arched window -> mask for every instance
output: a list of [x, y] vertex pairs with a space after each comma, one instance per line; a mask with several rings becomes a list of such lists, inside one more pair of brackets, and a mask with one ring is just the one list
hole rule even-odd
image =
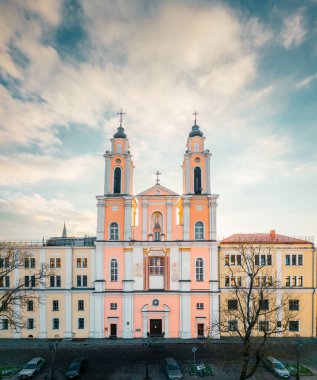
[[199, 144], [200, 143], [196, 142], [194, 144], [194, 152], [199, 152], [200, 148], [199, 150], [200, 146], [199, 148]]
[[116, 167], [114, 171], [114, 184], [113, 189], [114, 187], [114, 193], [121, 193], [121, 168], [117, 167]]
[[120, 153], [121, 155], [122, 151], [122, 145], [121, 144], [117, 144], [117, 153]]
[[161, 213], [157, 211], [155, 211], [152, 215], [152, 222], [151, 220], [152, 226], [152, 232], [154, 239], [154, 241], [159, 241], [161, 240], [162, 232], [162, 225], [163, 217]]
[[114, 222], [113, 221], [110, 225], [110, 239], [108, 240], [119, 240], [119, 228], [118, 223]]
[[195, 223], [195, 229], [194, 233], [195, 237], [195, 240], [203, 240], [204, 238], [204, 227], [203, 223], [199, 221]]
[[202, 189], [201, 186], [201, 168], [199, 167], [195, 167], [194, 172], [194, 193], [197, 194], [201, 194]]
[[110, 270], [110, 281], [113, 282], [117, 282], [118, 280], [118, 263], [116, 259], [111, 259]]
[[204, 279], [204, 265], [203, 260], [202, 258], [198, 258], [196, 261], [196, 281], [203, 281]]

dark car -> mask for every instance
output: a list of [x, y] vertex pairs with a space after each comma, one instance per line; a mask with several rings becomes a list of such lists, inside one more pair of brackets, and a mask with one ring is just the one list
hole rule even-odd
[[87, 359], [83, 358], [77, 358], [73, 360], [68, 369], [65, 375], [69, 379], [77, 378], [86, 370], [88, 366], [88, 362]]
[[182, 373], [178, 364], [173, 358], [166, 358], [164, 361], [164, 371], [166, 375], [169, 380], [178, 380], [182, 379]]

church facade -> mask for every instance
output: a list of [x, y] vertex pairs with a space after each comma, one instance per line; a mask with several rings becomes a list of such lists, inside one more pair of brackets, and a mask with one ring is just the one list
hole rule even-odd
[[[228, 304], [232, 305], [232, 287], [240, 277], [231, 271], [238, 270], [240, 260], [234, 248], [241, 243], [271, 246], [263, 260], [281, 284], [278, 295], [291, 289], [295, 295], [291, 306], [297, 305], [301, 314], [292, 323], [292, 333], [302, 336], [316, 336], [316, 252], [312, 243], [275, 234], [234, 235], [219, 243], [217, 239], [217, 209], [218, 195], [212, 192], [210, 175], [211, 153], [205, 146], [205, 138], [196, 121], [188, 135], [182, 166], [183, 182], [183, 194], [177, 194], [161, 185], [158, 177], [155, 185], [133, 196], [133, 173], [134, 167], [128, 139], [122, 124], [122, 117], [119, 126], [110, 143], [110, 149], [104, 153], [105, 165], [103, 194], [97, 197], [97, 238], [67, 239], [65, 227], [62, 238], [51, 239], [42, 245], [29, 245], [17, 247], [28, 252], [31, 258], [26, 265], [8, 276], [0, 284], [0, 292], [5, 291], [19, 278], [25, 280], [28, 287], [31, 274], [43, 264], [53, 269], [55, 273], [47, 279], [46, 286], [41, 285], [37, 290], [40, 302], [28, 303], [20, 311], [26, 326], [19, 330], [11, 328], [4, 315], [0, 315], [0, 336], [4, 338], [115, 338], [145, 338], [149, 336], [186, 339], [209, 336], [212, 323], [225, 317], [221, 314]], [[221, 333], [215, 329], [212, 338], [219, 338]], [[234, 321], [228, 321], [229, 327], [235, 325]]]

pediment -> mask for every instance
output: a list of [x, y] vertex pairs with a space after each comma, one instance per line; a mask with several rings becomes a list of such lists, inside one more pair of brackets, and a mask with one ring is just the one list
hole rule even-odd
[[164, 187], [159, 184], [156, 184], [150, 188], [138, 194], [137, 196], [179, 196], [179, 195], [171, 190]]

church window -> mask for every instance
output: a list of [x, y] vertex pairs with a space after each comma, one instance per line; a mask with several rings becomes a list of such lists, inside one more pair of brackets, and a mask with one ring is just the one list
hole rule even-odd
[[122, 145], [121, 144], [117, 144], [117, 153], [122, 153]]
[[159, 212], [157, 211], [153, 213], [152, 218], [152, 234], [154, 237], [154, 241], [159, 241], [161, 240], [162, 232], [162, 214]]
[[204, 227], [203, 223], [199, 221], [195, 223], [195, 240], [200, 240], [204, 239]]
[[195, 167], [194, 172], [194, 193], [197, 194], [201, 194], [202, 189], [201, 186], [201, 168], [199, 167]]
[[121, 169], [122, 168], [116, 167], [114, 171], [114, 193], [121, 193]]
[[110, 270], [110, 281], [113, 282], [117, 282], [118, 280], [118, 263], [116, 259], [111, 259]]
[[119, 228], [118, 223], [114, 222], [113, 221], [110, 225], [110, 240], [119, 240]]
[[150, 257], [149, 264], [149, 274], [152, 275], [164, 275], [164, 258], [162, 257]]
[[198, 258], [196, 261], [196, 281], [203, 281], [204, 279], [204, 265], [203, 260], [202, 258]]
[[199, 144], [200, 143], [196, 142], [194, 144], [194, 152], [199, 152]]

